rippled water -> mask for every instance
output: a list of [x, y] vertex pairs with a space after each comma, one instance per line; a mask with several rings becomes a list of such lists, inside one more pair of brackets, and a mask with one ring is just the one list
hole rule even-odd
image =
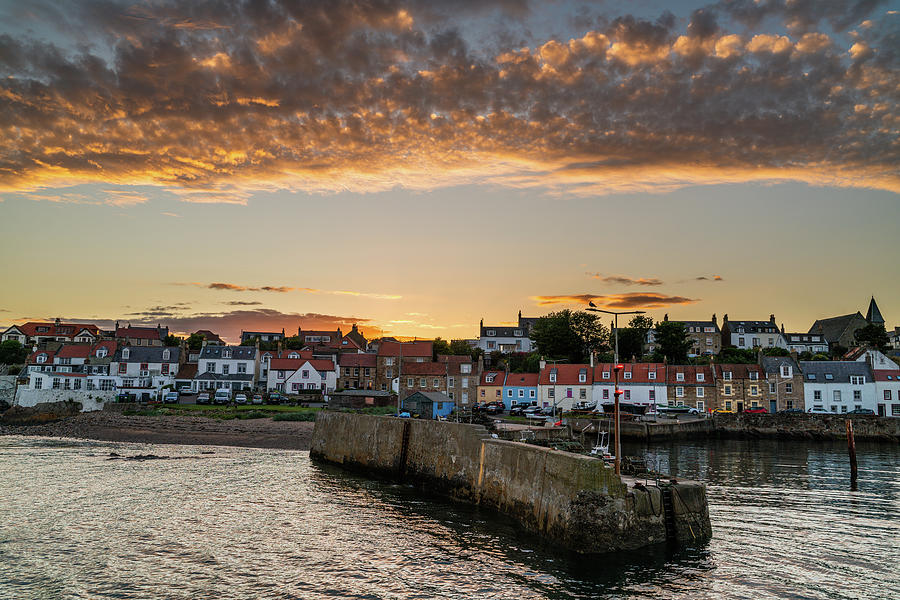
[[[624, 556], [580, 557], [556, 553], [497, 513], [420, 497], [407, 487], [366, 480], [312, 464], [307, 453], [220, 447], [135, 445], [8, 437], [0, 440], [0, 598], [577, 598], [900, 598], [900, 450], [895, 446], [860, 447], [860, 490], [850, 493], [845, 448], [840, 445], [727, 442], [627, 448], [676, 475], [707, 481], [714, 538], [705, 546], [673, 553], [659, 547]], [[126, 455], [150, 452], [173, 459], [145, 461], [107, 460], [110, 450]]]

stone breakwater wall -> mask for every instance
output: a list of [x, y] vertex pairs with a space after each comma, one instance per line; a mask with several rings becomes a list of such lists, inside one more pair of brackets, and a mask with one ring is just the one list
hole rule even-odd
[[872, 415], [820, 414], [758, 414], [737, 413], [714, 415], [714, 435], [723, 438], [753, 438], [819, 440], [846, 440], [846, 422], [849, 418], [853, 424], [855, 441], [880, 441], [900, 443], [900, 418], [880, 417]]
[[634, 487], [635, 482], [619, 477], [599, 459], [491, 437], [482, 426], [434, 421], [351, 414], [323, 411], [317, 416], [310, 453], [313, 459], [337, 464], [356, 471], [407, 482], [453, 499], [492, 508], [512, 516], [524, 527], [561, 546], [580, 553], [597, 553], [634, 549], [671, 540], [684, 542], [701, 541], [712, 535], [704, 484], [686, 481], [665, 487]]

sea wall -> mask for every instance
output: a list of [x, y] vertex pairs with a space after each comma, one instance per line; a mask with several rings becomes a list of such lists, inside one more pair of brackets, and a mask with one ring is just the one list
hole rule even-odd
[[846, 422], [849, 418], [853, 422], [854, 438], [858, 441], [875, 441], [900, 442], [900, 418], [880, 417], [872, 415], [820, 414], [758, 414], [736, 413], [734, 414], [718, 414], [713, 417], [715, 436], [725, 438], [762, 438], [785, 439], [828, 440], [846, 439]]
[[[700, 438], [712, 435], [715, 430], [715, 423], [710, 419], [696, 419], [681, 421], [675, 419], [661, 422], [624, 421], [620, 423], [620, 429], [623, 440], [638, 441], [646, 441], [663, 439]], [[607, 417], [602, 419], [575, 418], [569, 421], [573, 432], [583, 432], [587, 435], [596, 435], [596, 429], [598, 425], [605, 431], [612, 432], [613, 426], [611, 420]]]
[[78, 414], [82, 409], [81, 403], [69, 401], [59, 401], [57, 402], [39, 403], [32, 406], [15, 405], [10, 408], [0, 415], [0, 423], [8, 425], [37, 425], [60, 420]]
[[672, 539], [684, 541], [705, 539], [711, 534], [704, 485], [692, 482], [677, 483], [679, 502], [671, 502], [670, 521], [667, 526], [664, 492], [658, 487], [642, 488], [618, 477], [601, 459], [493, 438], [480, 426], [436, 421], [350, 414], [324, 411], [317, 416], [310, 453], [313, 458], [368, 473], [404, 481], [460, 501], [491, 507], [517, 519], [524, 527], [576, 552], [592, 553], [634, 549]]
[[103, 410], [105, 403], [112, 401], [116, 392], [95, 390], [88, 391], [53, 389], [46, 389], [36, 390], [20, 386], [16, 394], [15, 404], [24, 407], [33, 407], [39, 404], [73, 401], [81, 404], [83, 412]]

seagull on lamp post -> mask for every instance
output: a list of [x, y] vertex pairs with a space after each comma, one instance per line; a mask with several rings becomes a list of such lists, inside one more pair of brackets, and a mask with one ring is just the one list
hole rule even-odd
[[592, 302], [594, 301], [589, 301], [589, 306], [593, 308], [596, 308], [596, 305]]

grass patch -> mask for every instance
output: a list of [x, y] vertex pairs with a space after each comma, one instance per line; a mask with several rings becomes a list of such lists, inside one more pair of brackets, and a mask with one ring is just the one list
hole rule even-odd
[[153, 409], [131, 410], [126, 410], [122, 412], [123, 415], [128, 416], [159, 416], [163, 415], [168, 414], [168, 410], [164, 409]]
[[322, 409], [306, 407], [277, 405], [240, 405], [231, 407], [220, 405], [196, 405], [166, 404], [161, 412], [155, 414], [160, 415], [199, 416], [206, 418], [222, 420], [242, 420], [297, 415], [312, 415], [306, 418], [287, 420], [315, 420], [315, 413]]

